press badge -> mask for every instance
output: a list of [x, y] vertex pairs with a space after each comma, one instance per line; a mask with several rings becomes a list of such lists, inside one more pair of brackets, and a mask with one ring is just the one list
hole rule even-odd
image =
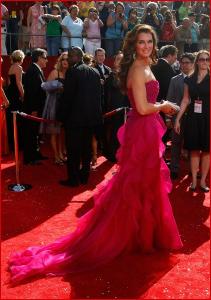
[[202, 113], [202, 100], [197, 99], [197, 100], [194, 101], [194, 113]]

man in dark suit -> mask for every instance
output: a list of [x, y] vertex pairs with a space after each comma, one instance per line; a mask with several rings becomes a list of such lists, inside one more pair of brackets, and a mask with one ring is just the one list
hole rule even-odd
[[104, 112], [107, 111], [106, 94], [107, 94], [106, 87], [106, 83], [108, 78], [111, 73], [111, 68], [105, 65], [104, 66], [105, 56], [105, 50], [101, 48], [99, 48], [95, 50], [95, 69], [98, 70], [98, 71], [100, 75], [102, 87], [102, 100], [103, 110]]
[[99, 74], [95, 69], [88, 66], [83, 62], [83, 51], [78, 47], [74, 47], [68, 52], [70, 67], [67, 71], [64, 86], [64, 96], [62, 99], [62, 108], [61, 108], [65, 130], [67, 153], [67, 166], [68, 180], [59, 181], [61, 185], [72, 187], [77, 186], [81, 183], [85, 185], [88, 181], [90, 170], [90, 166], [92, 154], [92, 138], [95, 127], [102, 124], [101, 88], [100, 78]]
[[[157, 64], [152, 66], [152, 71], [155, 77], [159, 83], [159, 93], [157, 99], [158, 103], [159, 102], [166, 99], [167, 94], [171, 78], [177, 75], [172, 66], [176, 61], [177, 57], [177, 49], [175, 46], [171, 45], [167, 45], [160, 48], [160, 57], [158, 60]], [[170, 132], [170, 128], [166, 133], [163, 138], [163, 142], [165, 143], [169, 140]], [[161, 113], [161, 115], [165, 122], [165, 115]]]
[[[102, 107], [103, 113], [106, 113], [108, 108], [108, 102], [107, 104], [108, 94], [108, 80], [111, 74], [111, 68], [107, 66], [104, 64], [105, 58], [105, 50], [102, 48], [97, 48], [95, 51], [95, 68], [99, 73], [101, 81], [101, 95]], [[98, 143], [98, 148], [102, 151], [103, 155], [107, 157], [107, 148], [108, 146], [106, 142], [106, 129], [104, 125], [104, 123], [102, 126], [98, 127], [95, 128], [95, 136]]]
[[[191, 53], [184, 53], [180, 58], [180, 65], [181, 73], [171, 79], [167, 95], [166, 100], [173, 102], [180, 106], [183, 97], [184, 91], [184, 78], [189, 75], [193, 71], [194, 61], [194, 55]], [[171, 173], [171, 178], [173, 179], [177, 179], [178, 177], [179, 170], [180, 164], [180, 158], [183, 140], [183, 136], [184, 122], [185, 122], [184, 115], [182, 122], [181, 130], [179, 136], [173, 129], [172, 134], [171, 159], [170, 167]], [[176, 115], [172, 117], [173, 126], [176, 119]]]
[[167, 45], [160, 48], [160, 56], [161, 56], [158, 60], [157, 64], [152, 66], [152, 71], [156, 79], [158, 80], [159, 84], [159, 93], [157, 99], [158, 102], [162, 101], [160, 100], [165, 100], [167, 95], [168, 89], [170, 82], [171, 78], [177, 75], [172, 67], [172, 65], [176, 62], [177, 56], [177, 49], [175, 46], [171, 45]]
[[[45, 80], [42, 69], [46, 68], [47, 60], [47, 53], [44, 49], [36, 48], [32, 53], [32, 63], [28, 69], [24, 76], [24, 92], [23, 111], [34, 116], [41, 117], [45, 102], [46, 94], [41, 87], [41, 85]], [[39, 150], [38, 140], [39, 128], [39, 123], [25, 118], [23, 129], [24, 127], [23, 150], [24, 163], [33, 165], [35, 164], [39, 164], [39, 160], [44, 159]]]

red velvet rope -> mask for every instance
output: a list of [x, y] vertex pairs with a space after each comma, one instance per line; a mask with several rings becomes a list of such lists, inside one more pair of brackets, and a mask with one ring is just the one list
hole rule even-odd
[[[12, 113], [16, 113], [18, 114], [24, 118], [32, 120], [37, 122], [54, 123], [58, 122], [59, 121], [53, 120], [51, 120], [38, 117], [27, 114], [23, 112], [15, 111]], [[122, 107], [118, 108], [104, 114], [103, 117], [106, 118], [111, 116], [127, 108], [128, 107]]]

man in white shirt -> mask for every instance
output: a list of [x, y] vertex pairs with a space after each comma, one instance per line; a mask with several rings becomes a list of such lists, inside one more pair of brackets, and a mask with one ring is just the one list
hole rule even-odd
[[6, 42], [6, 35], [7, 31], [6, 24], [6, 20], [10, 19], [9, 18], [9, 13], [7, 7], [2, 4], [1, 5], [1, 55], [7, 55]]

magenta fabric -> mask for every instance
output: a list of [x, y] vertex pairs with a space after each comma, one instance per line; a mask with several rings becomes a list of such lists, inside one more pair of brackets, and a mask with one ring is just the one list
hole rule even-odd
[[[166, 129], [162, 119], [158, 113], [142, 116], [136, 111], [132, 91], [128, 90], [128, 95], [133, 108], [125, 125], [121, 127], [118, 133], [118, 137], [121, 145], [117, 153], [118, 163], [118, 169], [116, 173], [109, 181], [105, 181], [98, 185], [95, 197], [95, 206], [81, 218], [75, 231], [46, 246], [31, 247], [22, 252], [13, 254], [9, 261], [9, 270], [11, 274], [11, 282], [16, 283], [35, 274], [42, 274], [61, 275], [89, 270], [110, 261], [121, 254], [136, 251], [150, 252], [156, 249], [167, 249], [171, 250], [181, 248], [182, 244], [167, 193], [171, 191], [171, 183], [168, 168], [163, 159], [164, 146], [161, 139]], [[148, 102], [155, 103], [159, 88], [159, 83], [153, 80], [146, 83], [147, 96]]]

